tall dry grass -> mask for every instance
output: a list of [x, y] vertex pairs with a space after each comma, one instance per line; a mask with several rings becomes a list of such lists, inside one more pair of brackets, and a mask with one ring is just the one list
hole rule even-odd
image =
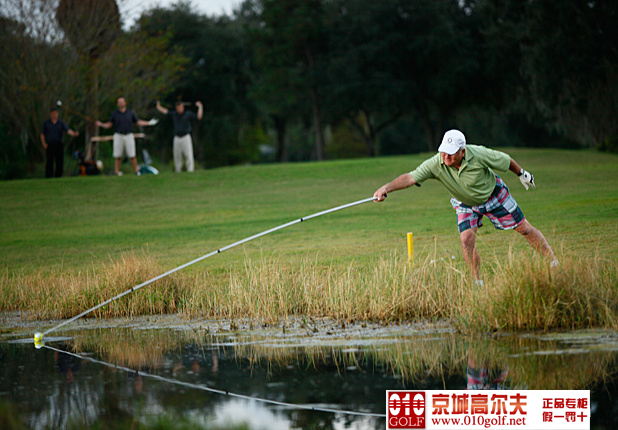
[[[492, 273], [486, 273], [484, 287], [478, 287], [473, 284], [461, 259], [436, 261], [435, 255], [428, 255], [409, 266], [405, 258], [394, 254], [359, 263], [343, 264], [315, 259], [285, 261], [275, 256], [261, 257], [255, 260], [247, 257], [243, 267], [223, 275], [206, 272], [196, 275], [177, 273], [119, 299], [93, 313], [94, 317], [111, 317], [169, 313], [179, 313], [189, 317], [209, 317], [233, 319], [251, 319], [272, 322], [291, 316], [327, 317], [350, 321], [360, 320], [385, 322], [425, 320], [449, 320], [463, 331], [519, 330], [597, 327], [616, 328], [618, 319], [618, 270], [614, 263], [597, 257], [579, 258], [562, 255], [560, 267], [551, 270], [545, 260], [525, 254], [511, 254], [484, 264], [494, 268]], [[0, 294], [2, 310], [19, 310], [32, 319], [50, 319], [71, 317], [163, 272], [151, 257], [128, 254], [85, 272], [12, 274], [1, 272], [2, 290]]]
[[209, 284], [210, 278], [196, 278], [196, 288], [180, 310], [185, 314], [229, 318], [253, 318], [273, 321], [292, 315], [303, 315], [351, 320], [385, 321], [436, 318], [448, 318], [455, 310], [454, 305], [463, 299], [466, 279], [462, 272], [453, 265], [437, 266], [426, 261], [409, 268], [406, 260], [393, 255], [384, 258], [377, 258], [361, 265], [353, 264], [346, 266], [322, 263], [317, 260], [303, 260], [297, 263], [284, 262], [276, 257], [263, 257], [257, 260], [246, 259], [243, 270], [230, 272], [225, 284]]
[[579, 257], [560, 255], [560, 265], [555, 268], [550, 268], [547, 261], [538, 256], [531, 257], [509, 253], [506, 259], [494, 262], [495, 272], [485, 283], [484, 287], [472, 288], [465, 306], [459, 316], [462, 325], [478, 330], [495, 330], [505, 328], [512, 330], [537, 330], [541, 329], [598, 327], [615, 328], [618, 324], [618, 268], [615, 263], [597, 256]]
[[[52, 273], [42, 270], [29, 273], [11, 273], [4, 271], [0, 273], [0, 280], [2, 287], [0, 291], [0, 310], [21, 312], [24, 317], [30, 319], [62, 319], [71, 317], [162, 273], [153, 258], [146, 255], [125, 254], [118, 259], [104, 262], [98, 267], [84, 271]], [[93, 312], [90, 317], [111, 317], [169, 313], [177, 311], [176, 303], [181, 290], [187, 287], [182, 278], [170, 276], [115, 301]]]

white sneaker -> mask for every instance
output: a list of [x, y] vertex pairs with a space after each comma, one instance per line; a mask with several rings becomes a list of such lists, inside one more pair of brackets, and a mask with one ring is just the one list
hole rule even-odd
[[559, 266], [559, 260], [555, 259], [550, 263], [550, 268], [555, 268]]
[[137, 176], [141, 176], [141, 171], [138, 170], [136, 173]]
[[115, 175], [120, 176], [124, 175], [123, 174], [123, 173], [124, 172], [120, 171]]

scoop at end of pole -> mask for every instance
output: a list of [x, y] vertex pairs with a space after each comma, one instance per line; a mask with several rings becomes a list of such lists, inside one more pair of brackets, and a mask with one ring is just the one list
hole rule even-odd
[[35, 348], [40, 349], [43, 345], [43, 334], [39, 332], [36, 332], [34, 336], [34, 342]]

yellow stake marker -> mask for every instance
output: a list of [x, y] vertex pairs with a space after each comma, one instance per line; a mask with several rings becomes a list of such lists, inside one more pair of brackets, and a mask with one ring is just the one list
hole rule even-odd
[[413, 248], [413, 233], [409, 232], [408, 234], [407, 232], [407, 239], [408, 257], [408, 261], [410, 268], [413, 263], [413, 255], [414, 251]]

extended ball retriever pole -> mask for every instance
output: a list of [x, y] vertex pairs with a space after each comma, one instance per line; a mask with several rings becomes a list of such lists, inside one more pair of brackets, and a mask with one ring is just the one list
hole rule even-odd
[[65, 325], [70, 323], [118, 299], [139, 289], [165, 277], [203, 260], [239, 245], [301, 222], [327, 214], [375, 200], [375, 197], [371, 197], [340, 206], [306, 216], [270, 229], [246, 238], [239, 241], [216, 250], [166, 272], [127, 290], [103, 302], [98, 305], [79, 314], [74, 317], [59, 324], [43, 332], [39, 332], [35, 333], [34, 338], [35, 347], [40, 348], [43, 343], [43, 337]]
[[90, 122], [95, 122], [96, 120], [73, 109], [66, 105], [63, 105], [62, 101], [58, 100], [56, 104], [57, 104], [58, 107], [63, 107], [70, 112], [71, 112]]

